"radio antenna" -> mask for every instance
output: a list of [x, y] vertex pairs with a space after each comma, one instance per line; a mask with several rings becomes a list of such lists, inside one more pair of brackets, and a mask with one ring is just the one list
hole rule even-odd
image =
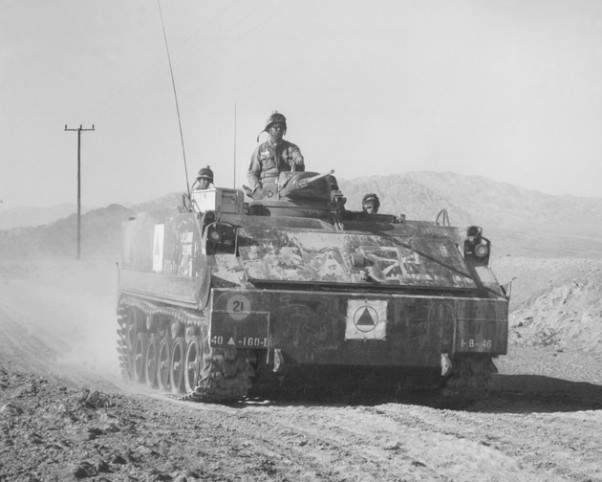
[[185, 149], [181, 118], [177, 94], [175, 81], [167, 38], [162, 12], [160, 4], [160, 0], [157, 0], [157, 2], [162, 28], [165, 46], [166, 48], [174, 96], [177, 115], [180, 135], [184, 166], [188, 199], [190, 199], [190, 189]]
[[236, 110], [236, 101], [234, 104], [234, 144], [233, 165], [233, 188], [236, 189], [236, 139], [236, 129], [237, 125]]

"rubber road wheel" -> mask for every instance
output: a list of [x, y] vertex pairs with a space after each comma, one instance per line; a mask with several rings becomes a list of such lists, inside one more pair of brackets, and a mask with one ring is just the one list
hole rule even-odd
[[158, 335], [152, 334], [150, 337], [147, 345], [145, 361], [145, 379], [147, 386], [154, 388], [158, 387], [157, 386], [158, 349], [159, 347], [158, 339]]
[[157, 376], [157, 383], [160, 390], [169, 391], [171, 387], [170, 378], [170, 371], [172, 340], [169, 336], [163, 336], [160, 341], [158, 351]]
[[143, 383], [145, 382], [146, 360], [146, 350], [148, 343], [148, 333], [138, 333], [134, 349], [134, 372], [135, 378], [138, 382]]
[[184, 387], [185, 355], [186, 357], [186, 344], [183, 337], [178, 337], [173, 340], [170, 361], [170, 377], [171, 391], [176, 394], [183, 393]]
[[199, 338], [195, 336], [189, 338], [186, 352], [185, 363], [184, 383], [186, 392], [190, 393], [194, 391], [198, 383], [199, 374], [200, 370], [202, 353]]

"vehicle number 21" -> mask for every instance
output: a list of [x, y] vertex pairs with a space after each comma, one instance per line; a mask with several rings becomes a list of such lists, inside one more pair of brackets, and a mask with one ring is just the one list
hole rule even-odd
[[248, 297], [240, 294], [237, 294], [230, 297], [227, 302], [227, 311], [232, 318], [238, 320], [244, 319], [248, 316], [251, 309], [251, 303]]

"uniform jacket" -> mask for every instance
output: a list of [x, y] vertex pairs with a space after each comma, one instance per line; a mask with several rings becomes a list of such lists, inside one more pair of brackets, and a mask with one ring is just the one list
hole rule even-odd
[[270, 139], [257, 146], [253, 153], [250, 164], [247, 176], [251, 189], [255, 189], [258, 185], [272, 182], [276, 182], [278, 176], [281, 171], [304, 171], [304, 160], [299, 148], [294, 144], [282, 139], [279, 144], [273, 143]]

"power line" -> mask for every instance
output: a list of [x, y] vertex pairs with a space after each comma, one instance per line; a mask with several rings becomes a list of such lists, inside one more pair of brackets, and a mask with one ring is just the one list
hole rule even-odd
[[81, 133], [87, 131], [94, 131], [95, 129], [93, 124], [91, 129], [84, 129], [80, 123], [79, 128], [69, 128], [65, 124], [65, 131], [74, 131], [78, 133], [77, 150], [77, 260], [81, 259]]

